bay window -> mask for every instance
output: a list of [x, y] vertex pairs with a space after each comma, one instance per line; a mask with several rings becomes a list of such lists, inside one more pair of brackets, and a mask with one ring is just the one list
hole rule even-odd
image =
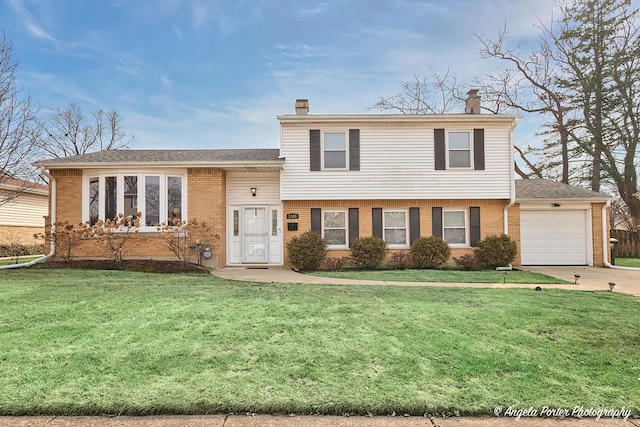
[[186, 220], [186, 201], [184, 196], [186, 181], [184, 175], [178, 174], [154, 173], [119, 173], [91, 174], [85, 175], [83, 190], [83, 221], [88, 222], [93, 225], [99, 220], [112, 219], [122, 214], [131, 221], [139, 219], [141, 230], [146, 231], [155, 231], [157, 225], [161, 223], [182, 221]]

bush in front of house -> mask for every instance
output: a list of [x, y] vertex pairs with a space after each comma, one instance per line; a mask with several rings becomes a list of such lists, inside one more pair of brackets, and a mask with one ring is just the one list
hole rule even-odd
[[12, 257], [21, 256], [38, 255], [44, 253], [44, 248], [42, 244], [24, 244], [16, 243], [10, 242], [12, 243], [6, 243], [0, 244], [0, 257]]
[[453, 260], [455, 264], [467, 270], [480, 270], [482, 267], [482, 263], [475, 254], [465, 254], [457, 258], [455, 256]]
[[385, 241], [379, 237], [371, 236], [362, 236], [353, 240], [351, 247], [351, 256], [352, 262], [355, 267], [367, 269], [375, 269], [381, 265], [386, 256], [387, 248]]
[[448, 260], [451, 254], [451, 251], [448, 245], [442, 238], [434, 236], [425, 237], [423, 236], [415, 240], [410, 249], [410, 253], [415, 267], [422, 269], [437, 269]]
[[475, 250], [475, 254], [481, 262], [483, 266], [494, 268], [508, 265], [512, 263], [517, 254], [517, 246], [516, 242], [512, 240], [510, 236], [503, 234], [498, 235], [491, 235], [478, 242], [478, 246]]
[[350, 263], [350, 256], [344, 256], [342, 257], [328, 257], [324, 259], [321, 266], [323, 270], [330, 271], [336, 271], [341, 270]]
[[411, 267], [413, 263], [410, 252], [404, 251], [395, 251], [391, 253], [387, 262], [388, 267], [397, 270], [403, 270]]
[[327, 246], [326, 242], [319, 233], [309, 230], [301, 234], [292, 238], [287, 245], [287, 252], [290, 264], [302, 271], [310, 271], [317, 270], [327, 255]]

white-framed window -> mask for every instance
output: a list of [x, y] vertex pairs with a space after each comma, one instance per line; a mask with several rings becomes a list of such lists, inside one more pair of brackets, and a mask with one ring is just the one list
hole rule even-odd
[[465, 168], [467, 169], [472, 168], [472, 131], [455, 130], [457, 131], [449, 131], [447, 134], [447, 168]]
[[383, 213], [383, 237], [389, 248], [408, 248], [408, 212], [405, 210], [385, 210]]
[[348, 161], [347, 136], [345, 131], [324, 131], [323, 136], [322, 155], [323, 169], [347, 169]]
[[322, 234], [327, 243], [328, 248], [333, 249], [348, 249], [348, 237], [347, 233], [348, 229], [348, 216], [346, 210], [322, 210], [322, 216], [323, 220], [322, 225]]
[[156, 224], [186, 220], [186, 173], [121, 173], [87, 173], [83, 180], [83, 222], [89, 222], [92, 226], [99, 220], [112, 219], [121, 214], [133, 220], [139, 219], [141, 231], [156, 231]]
[[450, 209], [452, 210], [443, 210], [443, 239], [451, 246], [467, 246], [468, 244], [467, 232], [468, 228], [468, 220], [467, 211], [462, 209], [458, 210]]

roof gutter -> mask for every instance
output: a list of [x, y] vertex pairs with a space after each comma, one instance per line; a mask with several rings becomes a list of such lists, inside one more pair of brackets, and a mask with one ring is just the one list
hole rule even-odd
[[[219, 168], [223, 169], [230, 168], [259, 168], [270, 167], [279, 169], [283, 169], [285, 159], [260, 162], [232, 161], [220, 161], [216, 162], [198, 161], [192, 162], [170, 161], [154, 161], [144, 162], [142, 166], [146, 168], [161, 167], [168, 167], [181, 168], [185, 169], [198, 167]], [[45, 167], [50, 169], [54, 168], [75, 169], [100, 168], [115, 168], [128, 167], [140, 169], [142, 162], [136, 161], [104, 162], [97, 161], [81, 162], [69, 162], [52, 160], [34, 163], [34, 166], [41, 168]]]
[[509, 235], [509, 211], [511, 207], [515, 204], [516, 198], [515, 184], [514, 147], [514, 130], [517, 125], [517, 118], [515, 118], [512, 124], [510, 134], [510, 154], [509, 158], [510, 164], [510, 199], [508, 204], [504, 208], [503, 215], [504, 229], [503, 231], [505, 235]]
[[640, 271], [640, 268], [631, 267], [627, 267], [612, 265], [608, 260], [608, 255], [610, 248], [610, 241], [607, 230], [608, 230], [607, 215], [607, 209], [611, 206], [611, 201], [607, 200], [606, 204], [602, 207], [602, 231], [603, 253], [603, 262], [606, 267], [615, 269], [626, 270]]
[[[51, 193], [51, 210], [50, 214], [51, 228], [51, 233], [55, 232], [56, 212], [56, 198], [57, 194], [56, 187], [56, 179], [48, 173], [43, 167], [40, 167], [40, 171], [49, 179], [49, 185]], [[55, 242], [50, 239], [50, 249], [49, 254], [26, 263], [0, 266], [0, 270], [5, 269], [9, 269], [27, 267], [34, 265], [52, 257], [55, 255]]]

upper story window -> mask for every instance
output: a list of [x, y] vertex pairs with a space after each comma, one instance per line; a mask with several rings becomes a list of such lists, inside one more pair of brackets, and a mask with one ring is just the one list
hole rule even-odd
[[460, 130], [439, 128], [434, 130], [434, 170], [462, 169], [485, 170], [485, 132], [483, 128]]
[[408, 218], [406, 210], [391, 210], [383, 212], [383, 237], [385, 241], [390, 248], [404, 248], [408, 247]]
[[92, 226], [99, 220], [112, 219], [121, 214], [132, 220], [139, 219], [140, 225], [143, 230], [147, 227], [147, 231], [155, 231], [158, 224], [163, 223], [174, 223], [185, 218], [185, 177], [175, 174], [153, 173], [145, 173], [135, 174], [121, 173], [119, 174], [96, 174], [85, 178], [83, 210], [83, 221], [88, 221]]
[[463, 246], [467, 245], [467, 210], [443, 210], [442, 215], [443, 213], [443, 239], [452, 246]]
[[341, 248], [348, 249], [347, 233], [348, 228], [347, 219], [347, 210], [323, 210], [322, 213], [323, 216], [322, 231], [323, 238], [327, 241], [328, 248], [337, 249]]
[[323, 169], [347, 169], [347, 152], [348, 154], [345, 132], [323, 132]]
[[467, 131], [452, 131], [448, 133], [448, 168], [471, 168], [471, 133]]

